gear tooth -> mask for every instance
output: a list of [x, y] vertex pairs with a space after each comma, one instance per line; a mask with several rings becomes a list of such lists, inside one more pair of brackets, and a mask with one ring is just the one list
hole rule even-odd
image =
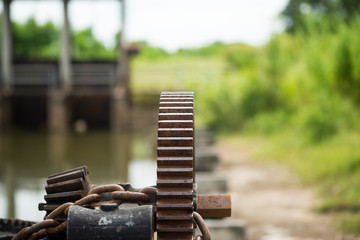
[[20, 220], [21, 219], [6, 219], [0, 218], [0, 233], [3, 233], [3, 235], [0, 234], [0, 239], [9, 239], [15, 236], [18, 232], [24, 228], [32, 225], [36, 223], [36, 222]]
[[[87, 195], [90, 189], [89, 174], [88, 170], [86, 166], [81, 167], [62, 172], [50, 175], [46, 180], [47, 186], [45, 187], [46, 193], [44, 196], [46, 203], [39, 203], [39, 210], [43, 210], [47, 212], [46, 215], [50, 214], [52, 211], [64, 203], [69, 202], [74, 202], [78, 200]], [[60, 216], [57, 220], [63, 220]]]
[[194, 163], [194, 122], [193, 103], [194, 101], [192, 92], [163, 92], [160, 97], [158, 131], [158, 146], [157, 151], [158, 155], [157, 164], [158, 168], [157, 173], [157, 228], [159, 240], [176, 239], [182, 240], [189, 239], [193, 239], [193, 203]]
[[193, 120], [193, 113], [159, 113], [159, 120]]

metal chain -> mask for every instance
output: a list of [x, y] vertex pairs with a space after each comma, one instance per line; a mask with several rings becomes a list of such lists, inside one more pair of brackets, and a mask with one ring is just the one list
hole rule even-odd
[[[156, 195], [156, 188], [152, 187], [147, 187], [143, 188], [138, 192], [125, 191], [125, 189], [119, 185], [113, 184], [109, 185], [104, 185], [92, 188], [86, 196], [74, 202], [75, 203], [69, 202], [63, 204], [54, 210], [47, 216], [45, 220], [39, 222], [29, 227], [23, 228], [19, 233], [14, 236], [12, 240], [35, 240], [40, 239], [46, 236], [56, 235], [65, 231], [67, 227], [67, 220], [61, 223], [60, 223], [54, 219], [64, 214], [67, 217], [69, 209], [72, 205], [94, 208], [105, 203], [115, 203], [119, 205], [124, 202], [136, 203], [142, 205], [149, 203], [151, 199], [150, 195]], [[197, 225], [202, 235], [195, 236], [193, 240], [211, 240], [209, 229], [208, 229], [204, 220], [199, 213], [193, 212], [194, 221]], [[111, 198], [114, 200], [108, 201], [101, 201], [100, 193], [111, 193]]]
[[[138, 192], [125, 191], [125, 189], [119, 185], [113, 184], [105, 185], [92, 188], [86, 196], [80, 199], [73, 203], [71, 202], [65, 203], [60, 206], [54, 210], [47, 216], [45, 220], [39, 222], [29, 227], [22, 229], [19, 233], [14, 236], [12, 240], [34, 240], [42, 238], [46, 236], [56, 235], [65, 231], [67, 226], [67, 220], [61, 223], [60, 223], [54, 219], [61, 215], [65, 215], [67, 217], [70, 206], [76, 205], [93, 208], [105, 203], [116, 203], [119, 205], [123, 202], [127, 202], [136, 203], [140, 205], [148, 203], [151, 199], [150, 195], [156, 195], [156, 188], [150, 187], [146, 187], [142, 189]], [[100, 193], [111, 193], [111, 198], [114, 200], [104, 202], [106, 201], [101, 202]]]
[[211, 237], [210, 232], [206, 224], [206, 223], [200, 214], [194, 211], [193, 214], [194, 221], [197, 225], [198, 226], [200, 231], [202, 235], [203, 236], [199, 235], [195, 237], [194, 236], [194, 240], [211, 240]]

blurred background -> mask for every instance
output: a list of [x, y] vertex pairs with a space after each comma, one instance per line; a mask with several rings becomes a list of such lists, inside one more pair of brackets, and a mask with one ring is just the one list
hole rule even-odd
[[[294, 183], [300, 192], [298, 198], [287, 184], [276, 202], [285, 198], [299, 199], [311, 191], [305, 207], [295, 208], [307, 214], [305, 218], [294, 222], [294, 225], [309, 227], [323, 217], [330, 218], [320, 230], [297, 229], [295, 233], [308, 239], [356, 239], [360, 231], [360, 138], [359, 134], [360, 90], [360, 2], [356, 0], [259, 0], [249, 1], [227, 0], [222, 1], [196, 0], [171, 1], [161, 0], [102, 1], [72, 0], [2, 0], [0, 7], [1, 34], [0, 147], [0, 217], [13, 217], [39, 221], [44, 214], [37, 211], [37, 203], [43, 201], [45, 178], [52, 173], [83, 165], [88, 166], [93, 184], [131, 182], [136, 188], [156, 184], [156, 158], [157, 112], [160, 91], [195, 91], [196, 126], [215, 132], [220, 160], [219, 171], [229, 175], [229, 189], [235, 198], [233, 214], [235, 218], [244, 218], [256, 227], [260, 220], [251, 218], [256, 209], [249, 213], [243, 209], [252, 207], [236, 202], [247, 193], [239, 184], [242, 180], [261, 181], [258, 173], [246, 179], [237, 178], [237, 168], [258, 170], [267, 181], [276, 175], [288, 173], [281, 181]], [[306, 239], [291, 237], [293, 227], [287, 228], [285, 221], [274, 224], [278, 238], [253, 237], [249, 239]], [[253, 183], [251, 191], [258, 191], [258, 199], [266, 199], [263, 189]], [[280, 166], [282, 170], [261, 172], [264, 166]], [[291, 219], [290, 210], [283, 215]]]

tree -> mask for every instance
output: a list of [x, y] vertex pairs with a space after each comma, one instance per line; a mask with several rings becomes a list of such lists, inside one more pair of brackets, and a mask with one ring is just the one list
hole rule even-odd
[[59, 54], [59, 47], [60, 31], [52, 22], [48, 22], [43, 25], [39, 25], [33, 17], [23, 24], [17, 23], [13, 23], [13, 30], [14, 52], [14, 59], [37, 59], [42, 58], [49, 59], [56, 59]]
[[286, 24], [287, 30], [291, 32], [300, 27], [304, 24], [302, 16], [310, 12], [316, 15], [325, 15], [334, 18], [334, 20], [338, 20], [339, 18], [347, 20], [359, 15], [360, 11], [360, 0], [289, 0], [287, 5], [281, 14], [284, 19]]
[[[60, 50], [60, 29], [51, 22], [50, 21], [42, 25], [38, 24], [34, 18], [32, 17], [24, 23], [13, 23], [14, 59], [28, 60], [41, 59], [52, 59], [54, 60], [59, 58]], [[116, 52], [114, 48], [106, 48], [100, 41], [96, 39], [90, 27], [86, 29], [72, 32], [71, 39], [72, 37], [72, 55], [73, 59], [82, 60], [86, 60], [99, 59], [103, 60], [108, 59], [116, 59]]]
[[116, 53], [115, 49], [109, 49], [104, 46], [99, 40], [97, 40], [93, 34], [91, 27], [82, 30], [77, 32], [72, 32], [72, 54], [74, 59], [83, 60], [93, 60], [91, 59], [104, 60], [109, 59], [116, 60]]

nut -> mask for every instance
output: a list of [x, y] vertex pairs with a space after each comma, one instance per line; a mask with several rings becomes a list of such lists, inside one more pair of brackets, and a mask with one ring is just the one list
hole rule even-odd
[[197, 195], [197, 208], [196, 210], [202, 217], [207, 218], [217, 218], [230, 217], [231, 215], [231, 196], [229, 195]]

